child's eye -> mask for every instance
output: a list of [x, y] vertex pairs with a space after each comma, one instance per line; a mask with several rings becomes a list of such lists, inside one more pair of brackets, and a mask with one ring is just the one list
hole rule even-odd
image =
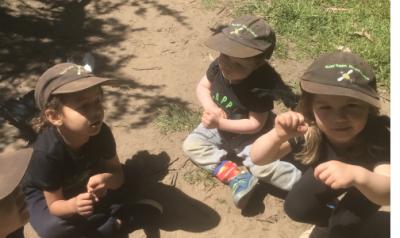
[[357, 108], [362, 107], [358, 104], [352, 103], [353, 104], [348, 104], [347, 107], [350, 108]]
[[331, 109], [331, 107], [326, 105], [321, 105], [323, 106], [319, 106], [318, 109], [323, 110], [327, 110]]

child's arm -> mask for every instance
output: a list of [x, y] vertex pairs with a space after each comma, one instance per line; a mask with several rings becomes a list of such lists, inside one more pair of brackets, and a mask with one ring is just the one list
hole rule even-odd
[[204, 76], [200, 81], [197, 86], [196, 89], [196, 95], [204, 110], [205, 111], [209, 111], [215, 113], [217, 116], [226, 118], [225, 112], [220, 108], [218, 106], [213, 100], [211, 96], [211, 84], [207, 78], [207, 76]]
[[308, 127], [304, 122], [304, 117], [300, 113], [292, 112], [287, 112], [278, 115], [275, 119], [275, 127], [267, 133], [258, 138], [253, 144], [251, 150], [251, 159], [254, 164], [262, 165], [270, 163], [276, 160], [281, 158], [285, 155], [289, 153], [291, 149], [290, 145], [287, 140], [293, 137], [299, 136], [303, 134], [307, 131]]
[[314, 172], [314, 176], [322, 181], [329, 186], [334, 189], [347, 188], [353, 185], [371, 201], [379, 205], [386, 205], [390, 204], [390, 164], [382, 164], [375, 167], [373, 171], [371, 171], [359, 166], [347, 164], [339, 161], [333, 160], [321, 164], [316, 167]]
[[268, 112], [262, 113], [249, 112], [249, 119], [232, 120], [221, 117], [214, 113], [210, 111], [205, 111], [202, 117], [202, 121], [203, 125], [207, 128], [217, 128], [221, 130], [235, 133], [240, 134], [252, 134], [256, 133], [262, 129], [266, 121], [268, 116]]
[[117, 155], [113, 159], [107, 160], [104, 163], [103, 167], [105, 172], [94, 175], [90, 177], [87, 186], [87, 191], [92, 194], [93, 194], [96, 200], [105, 195], [106, 191], [109, 189], [117, 189], [122, 185], [124, 181], [124, 177], [121, 163], [120, 163]]
[[44, 195], [50, 214], [59, 217], [65, 217], [63, 218], [69, 217], [75, 214], [79, 214], [83, 216], [87, 216], [92, 214], [93, 210], [93, 203], [94, 205], [93, 196], [89, 193], [82, 193], [70, 199], [66, 200], [63, 195], [62, 187], [54, 191], [44, 191]]

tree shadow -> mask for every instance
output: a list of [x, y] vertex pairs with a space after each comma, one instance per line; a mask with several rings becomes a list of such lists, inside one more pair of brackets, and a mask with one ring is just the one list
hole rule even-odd
[[[135, 5], [143, 7], [156, 9], [159, 16], [169, 15], [181, 25], [189, 28], [185, 17], [178, 11], [167, 5], [161, 4], [156, 1], [132, 1], [125, 0], [107, 1], [77, 0], [5, 0], [0, 2], [0, 21], [2, 25], [0, 29], [0, 104], [11, 98], [22, 97], [22, 94], [34, 89], [36, 79], [48, 68], [59, 62], [70, 61], [81, 64], [84, 52], [92, 52], [96, 61], [95, 74], [99, 76], [118, 78], [124, 81], [125, 85], [123, 89], [104, 93], [111, 106], [108, 114], [110, 120], [119, 120], [126, 115], [136, 115], [137, 120], [128, 125], [133, 128], [151, 123], [157, 114], [159, 107], [174, 103], [187, 108], [187, 103], [177, 98], [160, 95], [163, 85], [149, 85], [138, 83], [132, 76], [119, 73], [120, 68], [139, 55], [125, 52], [121, 43], [127, 40], [128, 33], [149, 30], [135, 23], [124, 24], [111, 14], [123, 7]], [[0, 151], [6, 145], [15, 140], [15, 136], [0, 115]], [[120, 54], [116, 58], [108, 52], [98, 51], [106, 47], [119, 47]], [[144, 100], [144, 106], [140, 108], [130, 106], [138, 100]], [[130, 89], [138, 89], [133, 93], [126, 91]], [[140, 17], [143, 13], [133, 13]], [[161, 96], [148, 96], [156, 94]]]
[[140, 151], [125, 162], [124, 170], [125, 170], [127, 185], [132, 193], [158, 201], [163, 207], [163, 213], [160, 224], [160, 229], [168, 231], [183, 230], [193, 232], [202, 232], [211, 229], [219, 224], [220, 218], [217, 212], [202, 202], [192, 198], [184, 193], [176, 187], [167, 185], [160, 182], [168, 173], [168, 168], [170, 164], [170, 159], [167, 153], [163, 152], [158, 154], [151, 154], [147, 151]]

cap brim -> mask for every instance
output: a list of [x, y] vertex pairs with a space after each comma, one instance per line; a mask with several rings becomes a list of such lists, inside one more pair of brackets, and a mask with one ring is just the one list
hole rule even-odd
[[358, 99], [367, 103], [377, 108], [380, 108], [380, 103], [379, 99], [361, 92], [348, 88], [323, 84], [319, 84], [317, 83], [304, 80], [300, 80], [300, 85], [303, 90], [310, 93], [319, 94], [330, 95], [347, 96], [349, 97]]
[[15, 151], [11, 152], [7, 152], [0, 154], [0, 179], [1, 183], [0, 188], [0, 199], [2, 199], [10, 194], [17, 187], [21, 180], [24, 175], [30, 161], [32, 153], [32, 148], [28, 148]]
[[83, 78], [73, 81], [61, 86], [53, 91], [52, 94], [61, 94], [72, 93], [82, 91], [91, 87], [98, 85], [107, 85], [118, 84], [119, 81], [117, 79], [105, 78], [104, 78], [92, 76], [84, 78]]
[[208, 47], [215, 50], [220, 52], [226, 55], [238, 58], [246, 58], [255, 56], [259, 54], [264, 53], [260, 50], [256, 49], [244, 46], [244, 45], [237, 42], [227, 37], [222, 33], [215, 34], [217, 35], [212, 36], [205, 41], [204, 44]]

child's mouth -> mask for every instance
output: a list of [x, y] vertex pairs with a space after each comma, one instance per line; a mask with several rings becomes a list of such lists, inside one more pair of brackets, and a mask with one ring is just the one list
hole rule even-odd
[[97, 121], [89, 125], [92, 127], [96, 127], [100, 125], [101, 123], [101, 121]]

